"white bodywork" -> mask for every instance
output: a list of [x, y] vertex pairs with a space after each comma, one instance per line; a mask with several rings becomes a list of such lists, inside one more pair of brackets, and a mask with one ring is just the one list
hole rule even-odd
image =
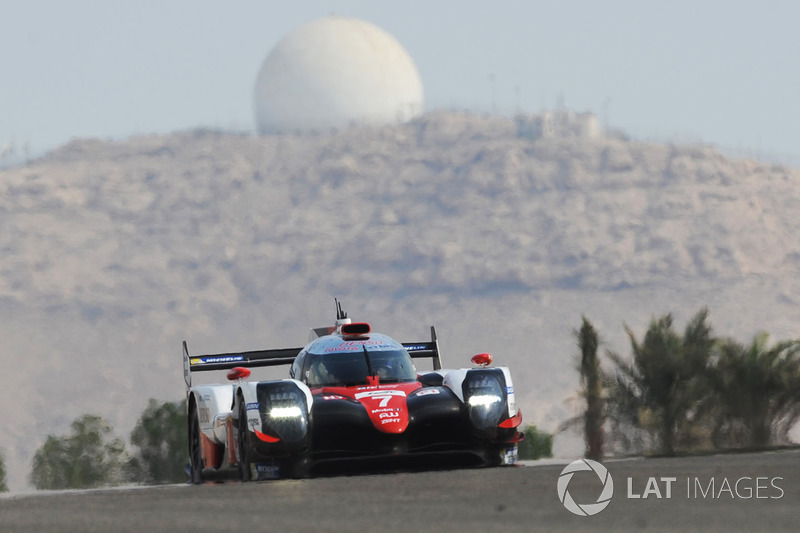
[[227, 424], [232, 413], [234, 385], [230, 384], [223, 384], [219, 385], [200, 385], [193, 387], [192, 392], [195, 398], [200, 429], [211, 441], [217, 444], [226, 444], [227, 438]]

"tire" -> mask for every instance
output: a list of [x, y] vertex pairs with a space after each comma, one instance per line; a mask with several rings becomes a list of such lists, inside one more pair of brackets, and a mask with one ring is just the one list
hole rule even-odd
[[[511, 445], [508, 444], [489, 448], [486, 465], [492, 467], [507, 466], [516, 462], [516, 457], [518, 453], [518, 445], [516, 444]], [[506, 462], [506, 451], [512, 448], [514, 449], [513, 453], [514, 461], [511, 463]]]
[[280, 478], [299, 479], [303, 479], [311, 477], [311, 461], [308, 453], [304, 453], [285, 461], [281, 466]]
[[238, 425], [238, 451], [240, 480], [243, 482], [251, 481], [252, 477], [251, 465], [252, 459], [250, 436], [247, 421], [247, 412], [245, 404], [242, 398], [240, 398]]
[[193, 484], [202, 484], [204, 481], [202, 472], [203, 466], [202, 448], [201, 439], [201, 434], [196, 406], [192, 405], [189, 414], [189, 434], [190, 482]]
[[491, 467], [499, 467], [502, 463], [501, 451], [496, 448], [490, 448], [487, 453], [486, 458], [486, 466]]
[[481, 458], [485, 467], [498, 467], [503, 465], [503, 458], [505, 450], [507, 446], [488, 445], [475, 451]]

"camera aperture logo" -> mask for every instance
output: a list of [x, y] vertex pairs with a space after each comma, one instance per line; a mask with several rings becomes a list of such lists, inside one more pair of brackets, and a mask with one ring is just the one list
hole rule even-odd
[[[613, 496], [614, 487], [612, 478], [606, 467], [595, 461], [587, 459], [581, 459], [573, 462], [566, 466], [562, 471], [559, 477], [557, 487], [559, 499], [566, 509], [575, 514], [581, 516], [592, 516], [598, 514], [607, 507]], [[597, 476], [602, 484], [602, 490], [595, 503], [577, 504], [568, 491], [568, 486], [574, 474], [579, 471], [593, 471]]]

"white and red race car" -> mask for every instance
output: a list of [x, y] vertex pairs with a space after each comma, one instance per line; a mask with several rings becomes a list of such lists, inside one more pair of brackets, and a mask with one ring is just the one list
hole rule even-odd
[[[352, 323], [337, 301], [337, 319], [335, 327], [314, 329], [316, 338], [302, 348], [296, 348], [191, 356], [184, 341], [183, 358], [187, 398], [191, 482], [234, 477], [244, 480], [310, 476], [321, 466], [343, 460], [367, 460], [371, 464], [403, 465], [426, 458], [436, 461], [458, 457], [493, 466], [515, 464], [522, 434], [517, 431], [523, 417], [515, 404], [512, 378], [507, 367], [489, 367], [491, 356], [483, 353], [471, 358], [476, 368], [443, 370], [434, 328], [429, 342], [400, 343], [384, 335], [372, 332], [368, 323]], [[288, 380], [248, 381], [253, 366], [291, 365]], [[227, 370], [228, 384], [192, 385], [193, 372]], [[434, 370], [419, 373], [411, 360], [415, 358], [431, 358]]]

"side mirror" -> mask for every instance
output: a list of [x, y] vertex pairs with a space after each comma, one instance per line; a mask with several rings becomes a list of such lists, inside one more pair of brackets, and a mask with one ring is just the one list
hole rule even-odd
[[251, 370], [247, 368], [243, 367], [234, 367], [228, 371], [227, 376], [227, 380], [234, 381], [240, 379], [248, 378], [251, 374]]
[[482, 353], [476, 355], [471, 358], [471, 362], [476, 365], [483, 367], [489, 366], [493, 360], [491, 353]]

